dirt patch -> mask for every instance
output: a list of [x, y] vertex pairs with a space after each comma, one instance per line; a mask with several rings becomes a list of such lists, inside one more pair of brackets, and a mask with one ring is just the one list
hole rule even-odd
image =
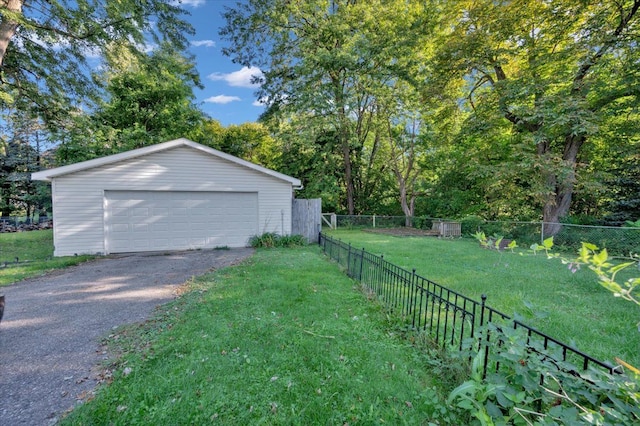
[[438, 236], [438, 231], [428, 230], [413, 228], [402, 227], [400, 228], [374, 228], [364, 229], [365, 232], [375, 233], [396, 236]]

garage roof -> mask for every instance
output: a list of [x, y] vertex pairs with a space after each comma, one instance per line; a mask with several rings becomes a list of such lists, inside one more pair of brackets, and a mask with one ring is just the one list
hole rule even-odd
[[138, 157], [182, 146], [186, 146], [223, 159], [228, 161], [291, 183], [294, 188], [298, 189], [302, 189], [302, 185], [300, 180], [244, 160], [209, 147], [194, 142], [185, 138], [182, 138], [149, 146], [116, 154], [73, 164], [56, 168], [33, 173], [31, 178], [35, 180], [50, 181], [56, 177], [73, 173]]

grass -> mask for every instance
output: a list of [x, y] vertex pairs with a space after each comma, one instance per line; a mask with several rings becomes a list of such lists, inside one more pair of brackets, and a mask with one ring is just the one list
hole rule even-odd
[[144, 324], [119, 330], [108, 338], [108, 346], [122, 355], [112, 367], [114, 382], [101, 388], [94, 399], [74, 410], [61, 424], [125, 425], [134, 424], [292, 424], [426, 424], [430, 418], [446, 419], [446, 405], [436, 391], [423, 355], [400, 336], [379, 305], [367, 299], [356, 285], [322, 255], [317, 246], [287, 249], [259, 249], [253, 257], [242, 264], [200, 277], [190, 285], [190, 291], [164, 307], [155, 319]]
[[[91, 258], [90, 256], [59, 257], [53, 258], [53, 230], [40, 230], [25, 232], [0, 234], [0, 287], [31, 277], [40, 275], [49, 270], [63, 268], [81, 263]], [[15, 262], [18, 257], [18, 263]]]
[[640, 335], [636, 326], [640, 315], [637, 305], [613, 297], [611, 293], [599, 285], [596, 277], [591, 271], [583, 269], [573, 274], [558, 260], [549, 260], [543, 253], [535, 256], [524, 250], [521, 254], [480, 249], [476, 240], [464, 239], [449, 240], [426, 237], [396, 237], [359, 231], [349, 231], [337, 230], [329, 234], [375, 254], [384, 254], [384, 259], [409, 270], [415, 267], [418, 274], [422, 276], [477, 300], [483, 294], [487, 294], [487, 304], [511, 316], [517, 313], [528, 324], [562, 341], [573, 344], [579, 349], [599, 359], [613, 361], [613, 357], [618, 357], [633, 365], [640, 366]]

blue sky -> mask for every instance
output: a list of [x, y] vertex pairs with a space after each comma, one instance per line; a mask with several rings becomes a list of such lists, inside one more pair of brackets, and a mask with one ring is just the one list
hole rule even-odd
[[223, 44], [218, 35], [219, 28], [224, 25], [224, 20], [221, 15], [225, 6], [236, 6], [237, 0], [182, 0], [182, 6], [192, 14], [187, 18], [195, 28], [196, 34], [189, 38], [191, 45], [190, 50], [195, 56], [197, 65], [204, 88], [195, 90], [196, 101], [202, 110], [211, 117], [219, 121], [225, 126], [247, 122], [256, 121], [259, 115], [264, 111], [264, 107], [258, 103], [255, 95], [256, 87], [250, 84], [252, 74], [260, 74], [260, 70], [256, 68], [244, 68], [237, 64], [233, 64], [229, 58], [222, 55]]

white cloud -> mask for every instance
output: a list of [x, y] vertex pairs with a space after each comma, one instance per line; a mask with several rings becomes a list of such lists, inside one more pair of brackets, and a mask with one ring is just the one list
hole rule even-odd
[[213, 73], [208, 76], [209, 79], [213, 81], [226, 81], [230, 86], [237, 87], [255, 88], [261, 86], [252, 82], [253, 77], [263, 78], [263, 72], [258, 68], [243, 67], [241, 70], [229, 73]]
[[191, 45], [197, 47], [203, 46], [206, 47], [215, 47], [216, 44], [215, 41], [211, 40], [194, 40], [190, 42]]
[[204, 102], [219, 104], [225, 104], [236, 101], [241, 101], [241, 98], [234, 96], [223, 95], [220, 95], [216, 96], [210, 97], [204, 100]]
[[205, 0], [182, 0], [178, 3], [185, 6], [190, 6], [196, 8], [205, 4]]
[[267, 104], [260, 100], [255, 100], [252, 104], [253, 106], [262, 107], [267, 106], [265, 105]]

